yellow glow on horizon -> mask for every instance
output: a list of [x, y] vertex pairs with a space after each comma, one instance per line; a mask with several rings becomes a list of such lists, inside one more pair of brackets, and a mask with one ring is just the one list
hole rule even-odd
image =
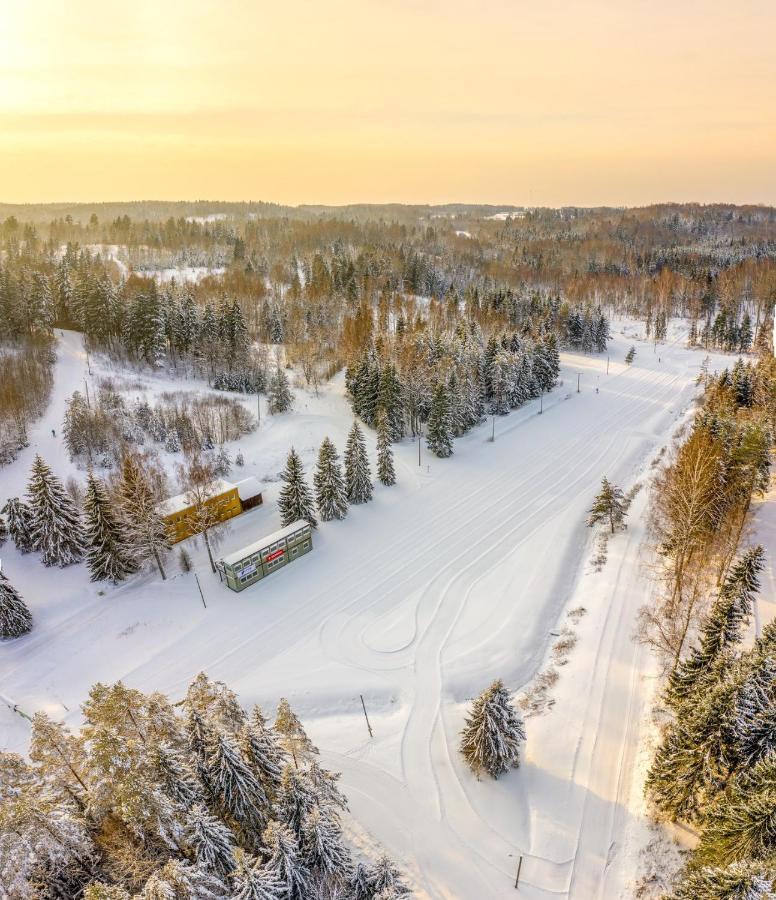
[[0, 22], [0, 202], [148, 199], [260, 199], [288, 203], [402, 202], [481, 202], [553, 205], [636, 204], [673, 200], [776, 203], [776, 6], [769, 0], [705, 0], [546, 0], [541, 4], [515, 0], [334, 0], [330, 2], [215, 0], [118, 3], [93, 0], [4, 0]]

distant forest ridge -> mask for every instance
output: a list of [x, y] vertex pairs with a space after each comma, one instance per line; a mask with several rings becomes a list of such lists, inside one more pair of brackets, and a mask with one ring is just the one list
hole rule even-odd
[[0, 203], [0, 221], [12, 216], [27, 222], [48, 222], [53, 218], [71, 217], [72, 221], [86, 223], [93, 214], [103, 221], [127, 215], [134, 220], [188, 217], [205, 218], [209, 217], [266, 218], [286, 217], [295, 219], [328, 218], [364, 219], [409, 222], [437, 217], [456, 217], [477, 219], [510, 215], [522, 215], [554, 213], [570, 218], [593, 214], [610, 214], [620, 212], [640, 212], [650, 215], [664, 215], [671, 212], [703, 212], [714, 215], [723, 215], [727, 212], [756, 217], [769, 222], [776, 222], [776, 207], [763, 205], [676, 203], [663, 203], [642, 207], [582, 207], [578, 206], [550, 207], [458, 203], [438, 204], [374, 204], [364, 203], [341, 205], [307, 204], [292, 206], [260, 201], [239, 202], [202, 200], [188, 201], [169, 201], [146, 200], [117, 202], [73, 202], [16, 204]]

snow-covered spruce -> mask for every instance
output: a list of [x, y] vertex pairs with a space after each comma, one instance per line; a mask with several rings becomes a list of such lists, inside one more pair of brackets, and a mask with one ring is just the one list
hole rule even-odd
[[348, 506], [345, 485], [339, 463], [336, 448], [329, 438], [325, 437], [320, 447], [317, 466], [314, 476], [314, 484], [317, 506], [322, 521], [328, 521], [345, 518]]
[[666, 900], [772, 900], [776, 892], [776, 882], [768, 872], [764, 862], [734, 862], [726, 867], [704, 867], [698, 870], [691, 870], [683, 877]]
[[627, 515], [627, 502], [623, 492], [620, 488], [613, 484], [604, 475], [601, 489], [596, 496], [587, 518], [586, 525], [592, 527], [601, 522], [607, 522], [610, 526], [612, 535], [617, 528], [623, 528], [624, 520]]
[[317, 527], [317, 520], [315, 516], [313, 501], [309, 488], [305, 479], [303, 467], [300, 459], [293, 446], [288, 455], [285, 469], [281, 475], [281, 479], [284, 483], [279, 496], [278, 503], [282, 525], [286, 526], [300, 519], [306, 520], [313, 528]]
[[396, 480], [391, 443], [391, 439], [389, 419], [385, 412], [381, 412], [378, 418], [377, 449], [377, 476], [382, 485], [391, 486], [395, 484]]
[[435, 455], [441, 458], [449, 457], [453, 453], [451, 424], [450, 417], [450, 406], [446, 386], [441, 381], [435, 389], [429, 417], [427, 439], [427, 446]]
[[287, 376], [281, 367], [278, 365], [270, 380], [268, 390], [268, 406], [270, 414], [277, 414], [290, 410], [293, 404], [293, 395], [290, 388]]
[[17, 497], [8, 500], [1, 511], [7, 518], [8, 533], [18, 551], [22, 553], [27, 553], [33, 550], [33, 541], [31, 531], [31, 511], [28, 505]]
[[117, 517], [103, 483], [90, 472], [87, 481], [85, 504], [87, 562], [90, 572], [90, 581], [108, 580], [117, 583], [136, 571], [138, 567], [126, 539], [127, 530], [125, 524]]
[[352, 504], [359, 504], [371, 501], [373, 489], [365, 439], [358, 422], [354, 421], [348, 436], [345, 454], [345, 479], [348, 501]]
[[30, 532], [34, 549], [41, 552], [43, 563], [48, 566], [56, 565], [62, 567], [78, 562], [83, 558], [85, 540], [81, 521], [73, 502], [66, 493], [59, 480], [40, 456], [36, 455], [33, 465], [28, 490], [28, 504], [31, 510]]
[[471, 769], [478, 775], [484, 771], [494, 778], [518, 766], [520, 745], [526, 738], [523, 721], [502, 681], [497, 679], [478, 697], [474, 700], [461, 735], [460, 749]]
[[21, 596], [4, 574], [0, 571], [0, 638], [5, 639], [17, 638], [27, 633], [31, 630], [33, 622], [31, 614]]
[[311, 756], [318, 754], [318, 750], [310, 739], [298, 718], [291, 708], [287, 698], [281, 698], [277, 708], [274, 730], [278, 734], [280, 746], [292, 756], [296, 767]]

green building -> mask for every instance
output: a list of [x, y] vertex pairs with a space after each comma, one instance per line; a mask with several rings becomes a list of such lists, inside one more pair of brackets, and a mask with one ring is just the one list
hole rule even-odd
[[235, 591], [240, 591], [312, 550], [312, 529], [305, 520], [299, 520], [240, 550], [228, 555], [219, 561], [219, 566], [229, 587]]

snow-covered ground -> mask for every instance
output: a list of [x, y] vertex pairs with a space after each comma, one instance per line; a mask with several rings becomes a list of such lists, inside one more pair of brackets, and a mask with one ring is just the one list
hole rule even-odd
[[[646, 489], [634, 499], [628, 531], [612, 538], [602, 572], [589, 565], [594, 542], [583, 518], [604, 474], [627, 489], [648, 475], [650, 462], [688, 413], [704, 353], [685, 350], [681, 339], [656, 347], [635, 339], [633, 325], [611, 341], [609, 375], [606, 358], [563, 354], [563, 384], [545, 399], [543, 416], [534, 402], [495, 423], [496, 442], [490, 442], [491, 421], [456, 442], [454, 457], [440, 461], [408, 440], [396, 447], [397, 487], [377, 487], [373, 503], [351, 509], [346, 521], [324, 524], [315, 535], [313, 553], [240, 594], [232, 593], [209, 572], [203, 547], [193, 553], [208, 608], [203, 606], [192, 574], [179, 574], [163, 584], [150, 573], [115, 588], [90, 584], [84, 565], [55, 571], [5, 545], [2, 566], [26, 598], [36, 620], [32, 634], [0, 648], [0, 693], [27, 713], [39, 709], [77, 725], [80, 704], [92, 682], [122, 679], [133, 686], [179, 696], [200, 669], [236, 688], [245, 706], [257, 701], [271, 711], [281, 694], [291, 699], [330, 768], [341, 771], [354, 818], [405, 867], [420, 897], [471, 899], [513, 897], [517, 860], [523, 854], [519, 896], [594, 898], [628, 897], [644, 819], [636, 780], [639, 735], [652, 688], [647, 654], [631, 641], [636, 610], [650, 596], [640, 559]], [[276, 476], [292, 443], [309, 469], [325, 434], [342, 449], [352, 419], [340, 375], [316, 397], [299, 390], [294, 412], [262, 420], [259, 430], [237, 442], [247, 462], [233, 477], [256, 475], [266, 483], [265, 505], [234, 520], [222, 533], [220, 553], [233, 551], [278, 527]], [[518, 693], [549, 663], [549, 649], [564, 623], [579, 636], [550, 693], [555, 705], [527, 721], [528, 738], [522, 767], [496, 781], [477, 781], [463, 765], [456, 744], [468, 700], [499, 676]], [[82, 384], [86, 363], [78, 334], [64, 333], [50, 410], [31, 430], [31, 447], [0, 474], [0, 501], [23, 490], [34, 452], [40, 452], [63, 477], [73, 472], [60, 438], [64, 400]], [[3, 707], [0, 711], [0, 747], [24, 751], [28, 735], [26, 720]], [[370, 740], [358, 695], [363, 695], [375, 735]], [[638, 347], [634, 366], [623, 365], [630, 344]], [[147, 377], [148, 384], [169, 390], [170, 380]], [[569, 619], [566, 613], [582, 605], [587, 614]]]

